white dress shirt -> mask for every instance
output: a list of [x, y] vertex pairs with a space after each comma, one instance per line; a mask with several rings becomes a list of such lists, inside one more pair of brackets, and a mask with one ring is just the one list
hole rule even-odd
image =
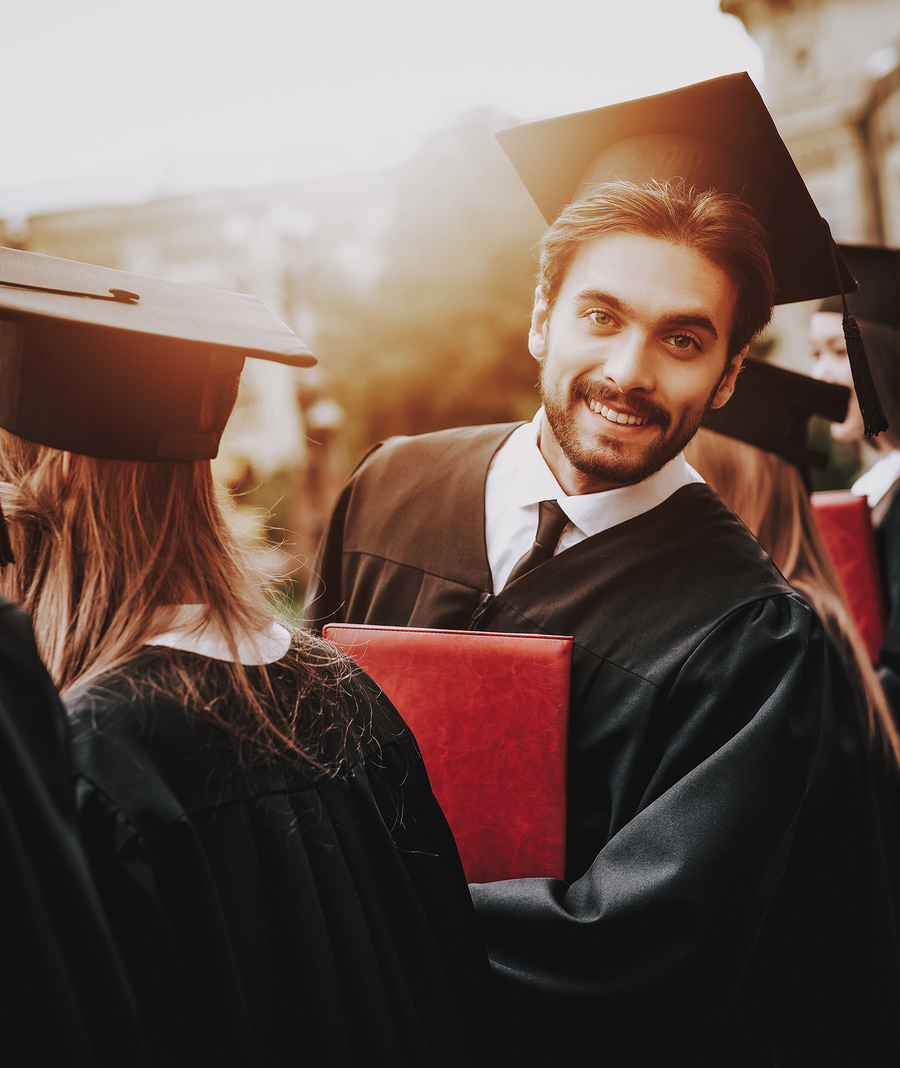
[[658, 471], [634, 485], [594, 493], [570, 496], [563, 491], [540, 452], [538, 441], [543, 411], [541, 408], [530, 423], [518, 427], [495, 454], [487, 474], [485, 499], [487, 552], [495, 592], [502, 589], [515, 564], [532, 546], [537, 530], [539, 502], [554, 499], [569, 518], [556, 549], [557, 554], [587, 538], [654, 508], [683, 486], [704, 481], [680, 454]]
[[874, 508], [900, 477], [900, 450], [892, 450], [870, 467], [852, 486], [852, 493], [867, 498], [870, 508]]
[[[145, 640], [144, 645], [164, 646], [194, 653], [222, 661], [235, 662], [224, 635], [218, 628], [204, 622], [205, 604], [183, 604], [178, 607], [174, 620], [170, 620], [167, 630]], [[280, 659], [287, 653], [291, 640], [289, 629], [274, 621], [265, 632], [241, 635], [238, 642], [238, 662], [246, 666], [257, 666], [274, 662]]]

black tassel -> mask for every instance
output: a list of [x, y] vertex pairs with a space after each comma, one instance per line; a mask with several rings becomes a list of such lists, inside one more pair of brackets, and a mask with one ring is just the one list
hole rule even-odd
[[14, 563], [14, 557], [9, 534], [7, 523], [1, 507], [0, 508], [0, 570], [8, 564]]
[[858, 324], [854, 316], [847, 310], [845, 301], [845, 310], [843, 316], [843, 330], [855, 389], [867, 436], [874, 436], [888, 429], [888, 424], [875, 387]]
[[888, 429], [888, 423], [878, 397], [857, 321], [849, 310], [840, 269], [837, 249], [826, 222], [832, 262], [841, 298], [843, 310], [842, 325], [853, 381], [864, 426], [866, 436], [874, 436]]

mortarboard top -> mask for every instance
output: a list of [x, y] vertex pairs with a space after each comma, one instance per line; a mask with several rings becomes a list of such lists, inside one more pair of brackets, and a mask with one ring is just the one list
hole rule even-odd
[[[776, 281], [776, 304], [827, 297], [839, 291], [832, 255], [833, 243], [827, 223], [821, 217], [759, 93], [747, 73], [729, 75], [673, 91], [592, 110], [519, 125], [499, 132], [497, 137], [548, 223], [553, 221], [566, 204], [589, 194], [592, 184], [620, 180], [637, 182], [681, 178], [700, 189], [717, 189], [735, 194], [754, 208], [769, 237], [771, 261]], [[851, 273], [840, 263], [844, 291], [856, 289]]]
[[809, 376], [788, 370], [762, 360], [750, 358], [745, 361], [733, 394], [725, 405], [708, 411], [702, 424], [709, 429], [775, 454], [804, 470], [811, 466], [825, 467], [828, 461], [828, 454], [810, 448], [807, 444], [810, 418], [819, 416], [832, 422], [842, 422], [846, 416], [850, 393], [846, 387], [817, 380]]
[[308, 347], [256, 297], [140, 276], [108, 268], [0, 247], [0, 427], [28, 440], [85, 455], [125, 460], [208, 459], [216, 455], [221, 434], [236, 395], [239, 376], [247, 355], [303, 368], [317, 362]]
[[[849, 308], [855, 318], [900, 331], [900, 250], [883, 246], [865, 245], [854, 245], [839, 243], [838, 249], [858, 283], [858, 290], [846, 298]], [[839, 297], [829, 299], [823, 302], [820, 310], [842, 313], [843, 307]]]

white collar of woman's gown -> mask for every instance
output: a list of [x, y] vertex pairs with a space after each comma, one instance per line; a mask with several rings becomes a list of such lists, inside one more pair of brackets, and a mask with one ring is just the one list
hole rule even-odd
[[[174, 617], [169, 616], [166, 622], [167, 629], [146, 640], [145, 645], [162, 646], [192, 652], [217, 660], [235, 662], [224, 634], [220, 628], [204, 619], [206, 606], [201, 604], [184, 604], [177, 607]], [[285, 626], [273, 621], [265, 631], [242, 635], [237, 642], [238, 661], [245, 666], [268, 664], [280, 659], [287, 653], [291, 640], [291, 634]]]

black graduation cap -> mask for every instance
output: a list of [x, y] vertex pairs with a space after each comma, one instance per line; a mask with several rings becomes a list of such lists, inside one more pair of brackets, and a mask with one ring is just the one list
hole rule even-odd
[[145, 277], [103, 267], [0, 247], [0, 426], [16, 435], [52, 447], [95, 457], [148, 461], [163, 459], [188, 460], [214, 458], [236, 395], [239, 376], [247, 355], [304, 368], [317, 362], [307, 346], [256, 297]]
[[[769, 254], [775, 278], [777, 304], [805, 301], [854, 291], [857, 285], [837, 250], [826, 221], [820, 215], [760, 95], [747, 72], [728, 75], [672, 91], [588, 111], [518, 125], [497, 133], [497, 137], [547, 221], [551, 223], [566, 204], [589, 195], [593, 185], [621, 180], [638, 183], [679, 178], [700, 189], [716, 189], [735, 194], [754, 209], [769, 238]], [[887, 428], [854, 323], [845, 319], [848, 349], [867, 434]]]
[[[849, 244], [839, 243], [838, 249], [858, 283], [858, 291], [847, 294], [847, 302], [850, 310], [857, 319], [900, 331], [900, 249], [882, 246]], [[821, 310], [840, 313], [844, 310], [839, 297], [832, 297], [822, 303]]]
[[[830, 230], [815, 205], [759, 93], [748, 74], [737, 73], [652, 96], [574, 114], [522, 124], [499, 132], [497, 137], [547, 221], [552, 222], [565, 204], [589, 194], [591, 185], [622, 179], [639, 183], [654, 179], [680, 178], [701, 189], [713, 188], [736, 194], [754, 208], [769, 237], [771, 259], [777, 287], [776, 303], [787, 303], [824, 297], [840, 291], [832, 263]], [[844, 291], [856, 289], [853, 277], [841, 263]]]
[[[858, 321], [858, 327], [865, 346], [869, 366], [890, 430], [900, 434], [900, 250], [883, 246], [839, 244], [838, 248], [859, 283], [858, 291], [846, 296], [848, 310]], [[840, 297], [831, 297], [821, 303], [820, 310], [843, 314], [843, 303]]]
[[807, 445], [810, 419], [817, 415], [832, 422], [842, 422], [846, 416], [851, 391], [844, 386], [820, 381], [762, 360], [751, 358], [745, 361], [732, 395], [725, 405], [707, 412], [702, 424], [707, 428], [777, 455], [806, 471], [809, 466], [825, 467], [828, 461], [828, 454], [811, 448]]

